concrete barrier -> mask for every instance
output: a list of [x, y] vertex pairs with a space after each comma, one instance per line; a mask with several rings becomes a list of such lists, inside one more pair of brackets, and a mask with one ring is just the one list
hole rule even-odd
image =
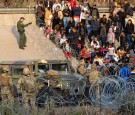
[[6, 25], [7, 27], [7, 25], [11, 26], [12, 25], [16, 25], [17, 21], [21, 18], [19, 17], [24, 17], [25, 18], [25, 22], [24, 23], [32, 22], [33, 25], [37, 24], [36, 23], [35, 14], [0, 14], [0, 25]]

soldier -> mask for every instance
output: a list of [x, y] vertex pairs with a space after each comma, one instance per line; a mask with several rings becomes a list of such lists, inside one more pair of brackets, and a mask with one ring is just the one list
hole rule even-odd
[[19, 43], [19, 47], [20, 49], [24, 49], [25, 46], [26, 48], [26, 43], [27, 39], [25, 33], [25, 29], [23, 28], [33, 23], [31, 22], [27, 24], [23, 24], [23, 23], [25, 19], [24, 17], [21, 17], [19, 21], [17, 23], [17, 27], [20, 37]]
[[87, 71], [85, 65], [84, 59], [79, 62], [78, 73], [82, 75], [83, 77], [85, 75]]
[[6, 103], [10, 101], [10, 102], [13, 101], [13, 85], [12, 78], [9, 74], [9, 68], [8, 67], [4, 67], [2, 70], [2, 73], [0, 77], [0, 86], [1, 84], [0, 88], [1, 86], [1, 91], [2, 103], [5, 102], [6, 102]]
[[22, 95], [23, 96], [24, 106], [27, 110], [29, 107], [29, 103], [28, 103], [30, 100], [30, 104], [32, 109], [36, 109], [35, 104], [35, 100], [36, 86], [36, 79], [32, 76], [30, 74], [30, 70], [28, 68], [24, 68], [23, 72], [24, 76], [21, 77], [18, 81], [17, 88], [19, 95]]
[[89, 80], [90, 84], [94, 84], [95, 89], [94, 90], [93, 92], [95, 93], [96, 99], [98, 99], [99, 93], [99, 86], [100, 84], [94, 81], [96, 81], [100, 76], [101, 78], [101, 74], [98, 70], [97, 72], [96, 64], [92, 64], [91, 67], [89, 78]]

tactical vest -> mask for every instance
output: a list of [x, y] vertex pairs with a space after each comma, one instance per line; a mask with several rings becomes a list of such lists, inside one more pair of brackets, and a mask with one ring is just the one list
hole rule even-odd
[[34, 93], [36, 91], [36, 87], [35, 80], [33, 79], [29, 79], [33, 77], [28, 78], [28, 80], [25, 76], [24, 78], [23, 76], [24, 82], [23, 90], [24, 90], [29, 93]]
[[0, 80], [1, 84], [2, 87], [7, 86], [9, 86], [9, 76], [7, 75], [3, 76], [0, 76]]

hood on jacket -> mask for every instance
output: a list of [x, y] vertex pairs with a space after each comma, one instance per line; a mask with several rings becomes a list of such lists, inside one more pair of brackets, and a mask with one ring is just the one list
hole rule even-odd
[[113, 29], [111, 28], [110, 27], [108, 32], [111, 33], [113, 32]]

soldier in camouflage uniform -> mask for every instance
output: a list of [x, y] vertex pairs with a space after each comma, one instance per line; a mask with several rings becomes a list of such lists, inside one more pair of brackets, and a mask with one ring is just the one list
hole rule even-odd
[[5, 103], [13, 101], [13, 85], [12, 78], [9, 74], [9, 68], [8, 67], [4, 67], [2, 70], [2, 74], [0, 76], [0, 83], [1, 91], [2, 103], [7, 102]]
[[78, 73], [82, 75], [83, 77], [85, 75], [87, 71], [85, 65], [84, 59], [79, 62]]
[[22, 95], [23, 96], [24, 106], [27, 110], [29, 107], [28, 101], [29, 102], [30, 100], [30, 104], [32, 109], [36, 109], [35, 102], [36, 87], [36, 79], [31, 75], [30, 74], [30, 70], [28, 68], [24, 68], [23, 72], [24, 76], [23, 76], [18, 80], [17, 89], [19, 93], [19, 95]]
[[99, 93], [99, 83], [98, 82], [94, 82], [100, 77], [101, 77], [101, 74], [98, 70], [97, 72], [96, 64], [92, 64], [91, 67], [91, 68], [89, 76], [89, 80], [90, 84], [94, 84], [94, 89], [93, 93], [95, 93], [96, 99], [98, 99]]
[[31, 22], [27, 24], [23, 24], [24, 20], [25, 20], [24, 17], [21, 17], [19, 21], [17, 23], [17, 29], [19, 33], [20, 37], [19, 43], [19, 47], [20, 49], [24, 49], [25, 46], [26, 48], [26, 43], [27, 39], [25, 33], [25, 29], [24, 28], [33, 23]]

